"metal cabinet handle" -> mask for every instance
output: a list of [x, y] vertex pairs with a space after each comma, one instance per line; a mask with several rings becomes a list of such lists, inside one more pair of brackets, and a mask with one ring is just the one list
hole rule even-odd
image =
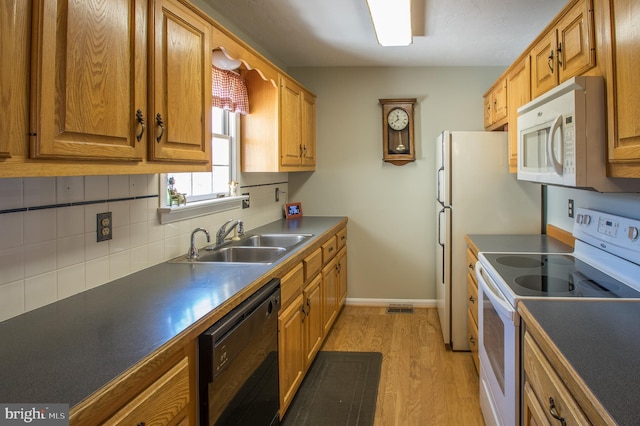
[[469, 263], [468, 267], [470, 270], [474, 270], [475, 269], [475, 265], [473, 263]]
[[307, 316], [310, 312], [311, 308], [310, 300], [308, 297], [306, 304], [308, 308], [307, 311]]
[[306, 310], [305, 311], [305, 307], [304, 303], [301, 307], [301, 311], [303, 315], [302, 318], [303, 323], [305, 319], [308, 314]]
[[558, 66], [561, 67], [562, 65], [561, 57], [562, 49], [562, 43], [560, 42], [558, 46], [557, 52], [557, 56]]
[[549, 399], [549, 411], [552, 416], [561, 423], [562, 426], [566, 426], [566, 422], [564, 418], [559, 415], [556, 408], [554, 400], [551, 396]]
[[548, 66], [552, 74], [554, 73], [553, 62], [554, 57], [554, 53], [553, 48], [550, 52], [548, 59]]
[[159, 136], [156, 137], [156, 141], [159, 143], [164, 135], [165, 129], [164, 123], [160, 113], [157, 113], [156, 118], [156, 124], [160, 127], [161, 131]]
[[473, 337], [469, 337], [470, 344], [471, 343], [474, 347], [476, 344], [476, 339]]
[[140, 142], [143, 136], [146, 127], [143, 115], [143, 112], [139, 108], [136, 112], [136, 120], [138, 124], [140, 124], [141, 128], [140, 133], [136, 134], [136, 138], [138, 142]]
[[474, 299], [472, 295], [471, 297], [470, 295], [469, 300], [471, 303], [475, 303], [476, 299], [475, 298]]

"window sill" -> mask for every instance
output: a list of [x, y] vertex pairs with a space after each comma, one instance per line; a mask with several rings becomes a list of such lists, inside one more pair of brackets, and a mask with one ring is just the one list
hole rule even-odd
[[165, 224], [201, 216], [220, 212], [240, 208], [242, 208], [242, 201], [249, 199], [248, 195], [227, 197], [209, 200], [193, 202], [185, 205], [158, 208], [158, 215], [161, 224]]

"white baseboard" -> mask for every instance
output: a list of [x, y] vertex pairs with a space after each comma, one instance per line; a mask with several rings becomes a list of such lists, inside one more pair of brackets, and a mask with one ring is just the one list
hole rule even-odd
[[385, 307], [391, 304], [409, 304], [419, 308], [436, 308], [436, 299], [387, 299], [365, 298], [347, 298], [345, 304], [353, 306]]

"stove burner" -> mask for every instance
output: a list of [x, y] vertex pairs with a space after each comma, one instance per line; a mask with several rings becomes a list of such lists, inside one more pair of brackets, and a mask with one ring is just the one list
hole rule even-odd
[[527, 289], [537, 291], [543, 293], [567, 293], [575, 291], [575, 285], [571, 282], [565, 279], [544, 275], [523, 275], [515, 278], [515, 282], [519, 285]]
[[503, 265], [511, 267], [520, 268], [540, 268], [544, 264], [538, 260], [526, 257], [520, 256], [504, 256], [496, 259], [497, 262]]
[[551, 256], [546, 256], [544, 260], [548, 263], [550, 264], [565, 265], [569, 266], [574, 264], [574, 258], [570, 256], [562, 255], [553, 255]]

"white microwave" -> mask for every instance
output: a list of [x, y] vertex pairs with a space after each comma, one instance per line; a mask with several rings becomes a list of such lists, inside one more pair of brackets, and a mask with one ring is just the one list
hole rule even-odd
[[606, 144], [604, 85], [602, 77], [590, 76], [576, 76], [528, 103], [518, 109], [518, 160], [517, 175], [518, 179], [546, 184], [576, 187], [596, 188], [600, 184], [599, 180], [606, 179]]
[[518, 145], [517, 179], [546, 184], [591, 189], [601, 192], [640, 192], [640, 179], [607, 178], [607, 149], [604, 86], [603, 78], [599, 76], [576, 76], [519, 108], [517, 125]]

